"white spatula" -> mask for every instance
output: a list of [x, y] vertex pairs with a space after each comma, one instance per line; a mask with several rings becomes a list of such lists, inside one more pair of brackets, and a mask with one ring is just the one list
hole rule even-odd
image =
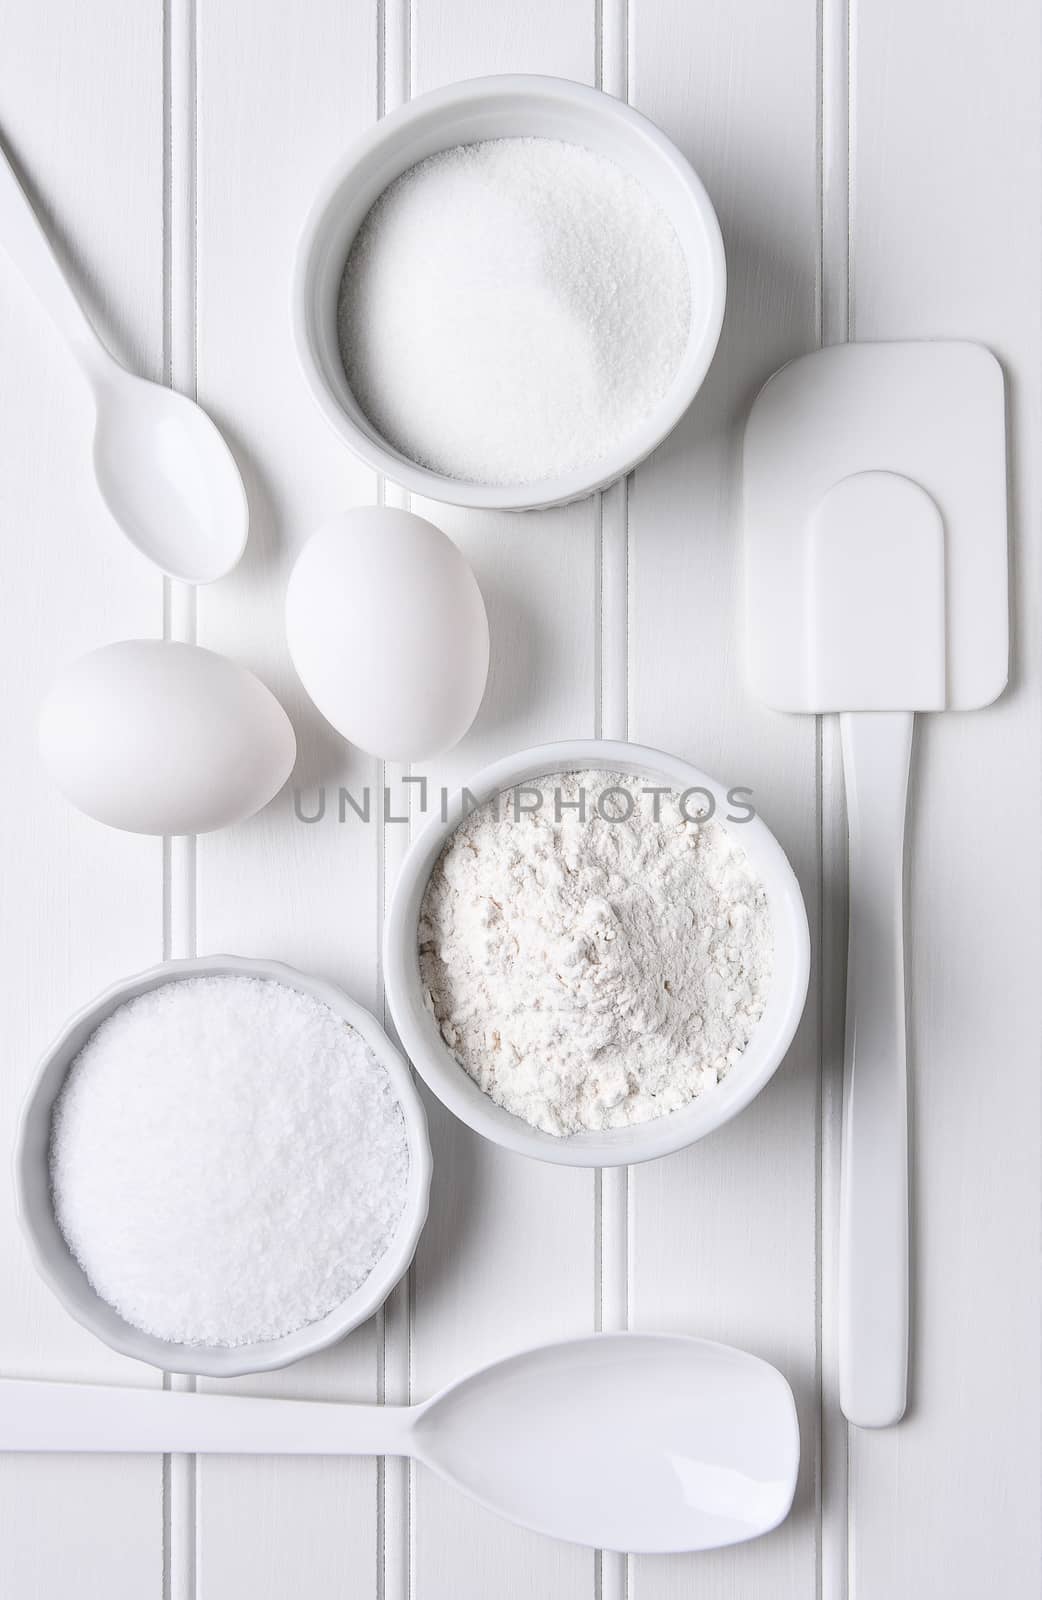
[[849, 827], [850, 917], [840, 1225], [840, 1402], [849, 1421], [867, 1427], [894, 1424], [905, 1410], [908, 1349], [908, 1219], [905, 985], [903, 922], [904, 829], [914, 712], [981, 708], [1001, 694], [1008, 672], [1007, 532], [1004, 391], [1001, 369], [987, 350], [967, 342], [840, 345], [797, 360], [772, 377], [754, 404], [746, 430], [744, 468], [748, 652], [753, 689], [766, 703], [785, 711], [840, 714]]

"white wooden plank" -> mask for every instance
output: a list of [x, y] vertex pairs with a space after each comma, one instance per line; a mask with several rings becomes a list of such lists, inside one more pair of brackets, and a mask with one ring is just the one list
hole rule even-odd
[[[336, 821], [336, 790], [342, 782], [357, 792], [375, 779], [375, 764], [347, 747], [309, 704], [291, 670], [284, 643], [283, 598], [286, 579], [299, 545], [326, 516], [375, 497], [374, 476], [353, 462], [320, 417], [299, 369], [291, 338], [290, 286], [295, 246], [304, 214], [330, 165], [377, 113], [377, 7], [323, 0], [303, 13], [272, 4], [245, 17], [233, 0], [203, 0], [198, 15], [198, 384], [200, 397], [225, 427], [243, 467], [251, 506], [250, 544], [239, 571], [199, 599], [198, 640], [242, 660], [259, 672], [287, 706], [298, 734], [299, 757], [294, 780], [311, 815], [322, 783], [331, 797], [324, 819], [310, 825], [296, 819], [290, 789], [255, 821], [199, 843], [197, 925], [198, 948], [272, 955], [331, 978], [371, 1008], [377, 1001], [378, 830]], [[374, 1594], [377, 1586], [377, 1469], [374, 1461], [206, 1461], [199, 1466], [198, 1596], [252, 1596]], [[289, 1372], [236, 1386], [251, 1392], [377, 1398], [376, 1328], [372, 1321], [346, 1342]]]
[[921, 719], [910, 830], [911, 1059], [913, 1178], [913, 1351], [910, 1413], [900, 1427], [873, 1434], [851, 1429], [852, 1593], [859, 1595], [1031, 1596], [1039, 1592], [1039, 911], [1039, 639], [1040, 239], [1038, 197], [1042, 178], [1038, 9], [1013, 3], [981, 8], [883, 0], [855, 12], [852, 273], [853, 337], [867, 339], [955, 336], [988, 343], [1006, 367], [1009, 394], [1014, 666], [1010, 692], [984, 712]]
[[[412, 1351], [413, 1390], [417, 1398], [507, 1351], [593, 1327], [595, 1320], [595, 1181], [592, 1173], [547, 1167], [501, 1151], [471, 1133], [437, 1105], [430, 1103], [436, 1174], [431, 1219], [416, 1261]], [[597, 518], [593, 500], [538, 515], [475, 515], [421, 502], [413, 507], [450, 533], [473, 563], [489, 612], [493, 651], [489, 689], [473, 730], [443, 761], [424, 764], [433, 786], [459, 784], [492, 759], [527, 745], [596, 732]], [[421, 1471], [413, 1475], [412, 1562], [416, 1600], [457, 1600], [461, 1596], [509, 1592], [554, 1600], [593, 1592], [595, 1567], [591, 1553], [510, 1528]], [[417, 0], [412, 9], [411, 82], [416, 94], [450, 79], [507, 71], [536, 71], [592, 81], [597, 63], [594, 6], [479, 4], [456, 0]]]
[[[50, 326], [0, 252], [0, 439], [0, 520], [4, 528], [5, 625], [0, 636], [7, 780], [0, 795], [2, 948], [6, 980], [5, 1069], [0, 1087], [0, 1144], [10, 1150], [18, 1111], [36, 1058], [68, 1014], [112, 980], [160, 959], [163, 933], [161, 843], [110, 831], [73, 812], [49, 787], [35, 759], [35, 712], [59, 664], [115, 638], [156, 635], [162, 625], [162, 581], [125, 543], [100, 502], [90, 470], [91, 413], [84, 388]], [[0, 136], [14, 157], [85, 302], [116, 352], [149, 377], [163, 376], [163, 66], [161, 9], [101, 0], [88, 11], [71, 0], [57, 0], [45, 10], [21, 0], [0, 3]], [[161, 1459], [0, 1458], [0, 1592], [16, 1597], [80, 1594], [113, 1600], [159, 1594], [162, 1581]], [[150, 1385], [160, 1375], [114, 1355], [69, 1319], [32, 1271], [8, 1201], [0, 1214], [0, 1270], [5, 1286], [0, 1371]]]
[[540, 73], [593, 83], [596, 69], [596, 39], [594, 0], [572, 0], [567, 4], [552, 5], [549, 0], [531, 0], [524, 5], [505, 0], [412, 0], [411, 55], [411, 88], [414, 95], [444, 83], [495, 73]]
[[[739, 641], [740, 549], [737, 520], [739, 443], [745, 412], [760, 383], [784, 360], [816, 343], [818, 318], [817, 8], [811, 0], [780, 8], [768, 0], [727, 8], [638, 2], [631, 7], [630, 99], [675, 138], [706, 182], [720, 215], [728, 257], [729, 301], [723, 339], [706, 387], [674, 437], [636, 475], [630, 494], [631, 639], [630, 732], [633, 739], [682, 753], [721, 779], [753, 787], [758, 808], [789, 852], [816, 922], [818, 887], [815, 724], [770, 714], [751, 701], [744, 687]], [[816, 1344], [817, 999], [813, 988], [802, 1031], [778, 1077], [739, 1120], [689, 1152], [631, 1171], [631, 1324], [688, 1331], [739, 1344], [775, 1362], [793, 1384], [800, 1413], [803, 1459], [796, 1513], [777, 1533], [752, 1544], [706, 1556], [631, 1562], [630, 1593], [638, 1600], [758, 1593], [803, 1600], [817, 1585], [816, 1510], [818, 1387]]]
[[160, 1600], [163, 1582], [160, 1505], [160, 1458], [145, 1457], [134, 1460], [98, 1455], [88, 1457], [27, 1455], [5, 1459], [0, 1470], [0, 1494], [4, 1499], [0, 1581], [9, 1600], [132, 1600]]

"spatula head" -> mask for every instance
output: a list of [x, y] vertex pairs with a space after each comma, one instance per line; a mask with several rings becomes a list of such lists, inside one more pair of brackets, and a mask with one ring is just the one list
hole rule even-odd
[[839, 345], [796, 360], [776, 374], [759, 394], [747, 423], [744, 459], [747, 651], [753, 691], [771, 706], [792, 711], [972, 709], [989, 703], [1002, 691], [1008, 674], [1007, 530], [1004, 388], [1000, 366], [985, 348], [962, 341]]

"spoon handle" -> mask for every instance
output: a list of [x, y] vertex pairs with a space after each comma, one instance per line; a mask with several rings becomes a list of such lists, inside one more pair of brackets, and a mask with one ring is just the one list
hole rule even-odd
[[413, 1408], [162, 1391], [158, 1389], [122, 1388], [47, 1381], [0, 1379], [0, 1451], [364, 1455], [410, 1455]]
[[4, 151], [0, 145], [0, 244], [45, 309], [83, 367], [90, 375], [112, 362], [69, 284], [50, 243]]

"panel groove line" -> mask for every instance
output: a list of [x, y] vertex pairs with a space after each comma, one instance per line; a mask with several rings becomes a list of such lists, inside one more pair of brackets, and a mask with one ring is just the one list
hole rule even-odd
[[[821, 1060], [819, 1117], [817, 1295], [818, 1299], [819, 1453], [818, 1513], [820, 1520], [818, 1582], [821, 1600], [845, 1600], [849, 1585], [848, 1562], [851, 1510], [848, 1494], [848, 1430], [838, 1400], [838, 1239], [845, 1012], [847, 918], [847, 848], [838, 718], [821, 716], [817, 721], [819, 847], [819, 1025]], [[821, 233], [819, 304], [821, 345], [843, 343], [849, 338], [851, 238], [850, 177], [850, 0], [821, 0], [819, 61], [821, 74], [820, 179]]]
[[[626, 741], [628, 734], [630, 610], [629, 561], [629, 479], [624, 477], [598, 495], [597, 554], [600, 605], [598, 613], [596, 706], [595, 712], [601, 738]], [[606, 1333], [626, 1330], [629, 1320], [630, 1239], [628, 1223], [630, 1183], [628, 1168], [603, 1168], [597, 1175], [595, 1191], [595, 1221], [597, 1233], [597, 1281], [596, 1326]], [[597, 84], [603, 91], [623, 101], [628, 100], [629, 0], [600, 0], [595, 9]], [[625, 1600], [629, 1590], [629, 1557], [617, 1552], [598, 1552], [595, 1577], [597, 1600]]]
[[[377, 1584], [380, 1600], [409, 1600], [413, 1592], [413, 1467], [406, 1459], [385, 1456], [377, 1465], [379, 1539]], [[408, 765], [387, 762], [380, 765], [380, 797], [384, 810], [379, 831], [380, 865], [377, 915], [378, 937], [377, 954], [380, 1003], [385, 1027], [391, 1028], [383, 982], [382, 939], [386, 911], [408, 842], [409, 829], [386, 821], [387, 814], [402, 816], [399, 804], [403, 799], [409, 813], [413, 786], [404, 782], [410, 771]], [[406, 103], [412, 96], [412, 15], [409, 0], [379, 0], [377, 11], [378, 49], [378, 119]], [[411, 1401], [413, 1269], [412, 1265], [379, 1316], [380, 1403], [407, 1404]], [[377, 478], [377, 499], [381, 505], [410, 509], [411, 498], [404, 490], [381, 475]], [[389, 814], [385, 802], [390, 798], [393, 806]]]
[[[163, 78], [164, 100], [163, 227], [164, 382], [194, 399], [197, 386], [197, 193], [196, 0], [163, 0]], [[196, 1600], [197, 1463], [191, 1455], [167, 1455], [163, 1461], [163, 1600]], [[166, 960], [196, 954], [196, 840], [188, 835], [163, 839], [163, 953]], [[196, 633], [196, 597], [194, 588], [163, 577], [163, 638], [193, 643]], [[164, 1373], [163, 1388], [176, 1392], [194, 1391], [193, 1378]]]

